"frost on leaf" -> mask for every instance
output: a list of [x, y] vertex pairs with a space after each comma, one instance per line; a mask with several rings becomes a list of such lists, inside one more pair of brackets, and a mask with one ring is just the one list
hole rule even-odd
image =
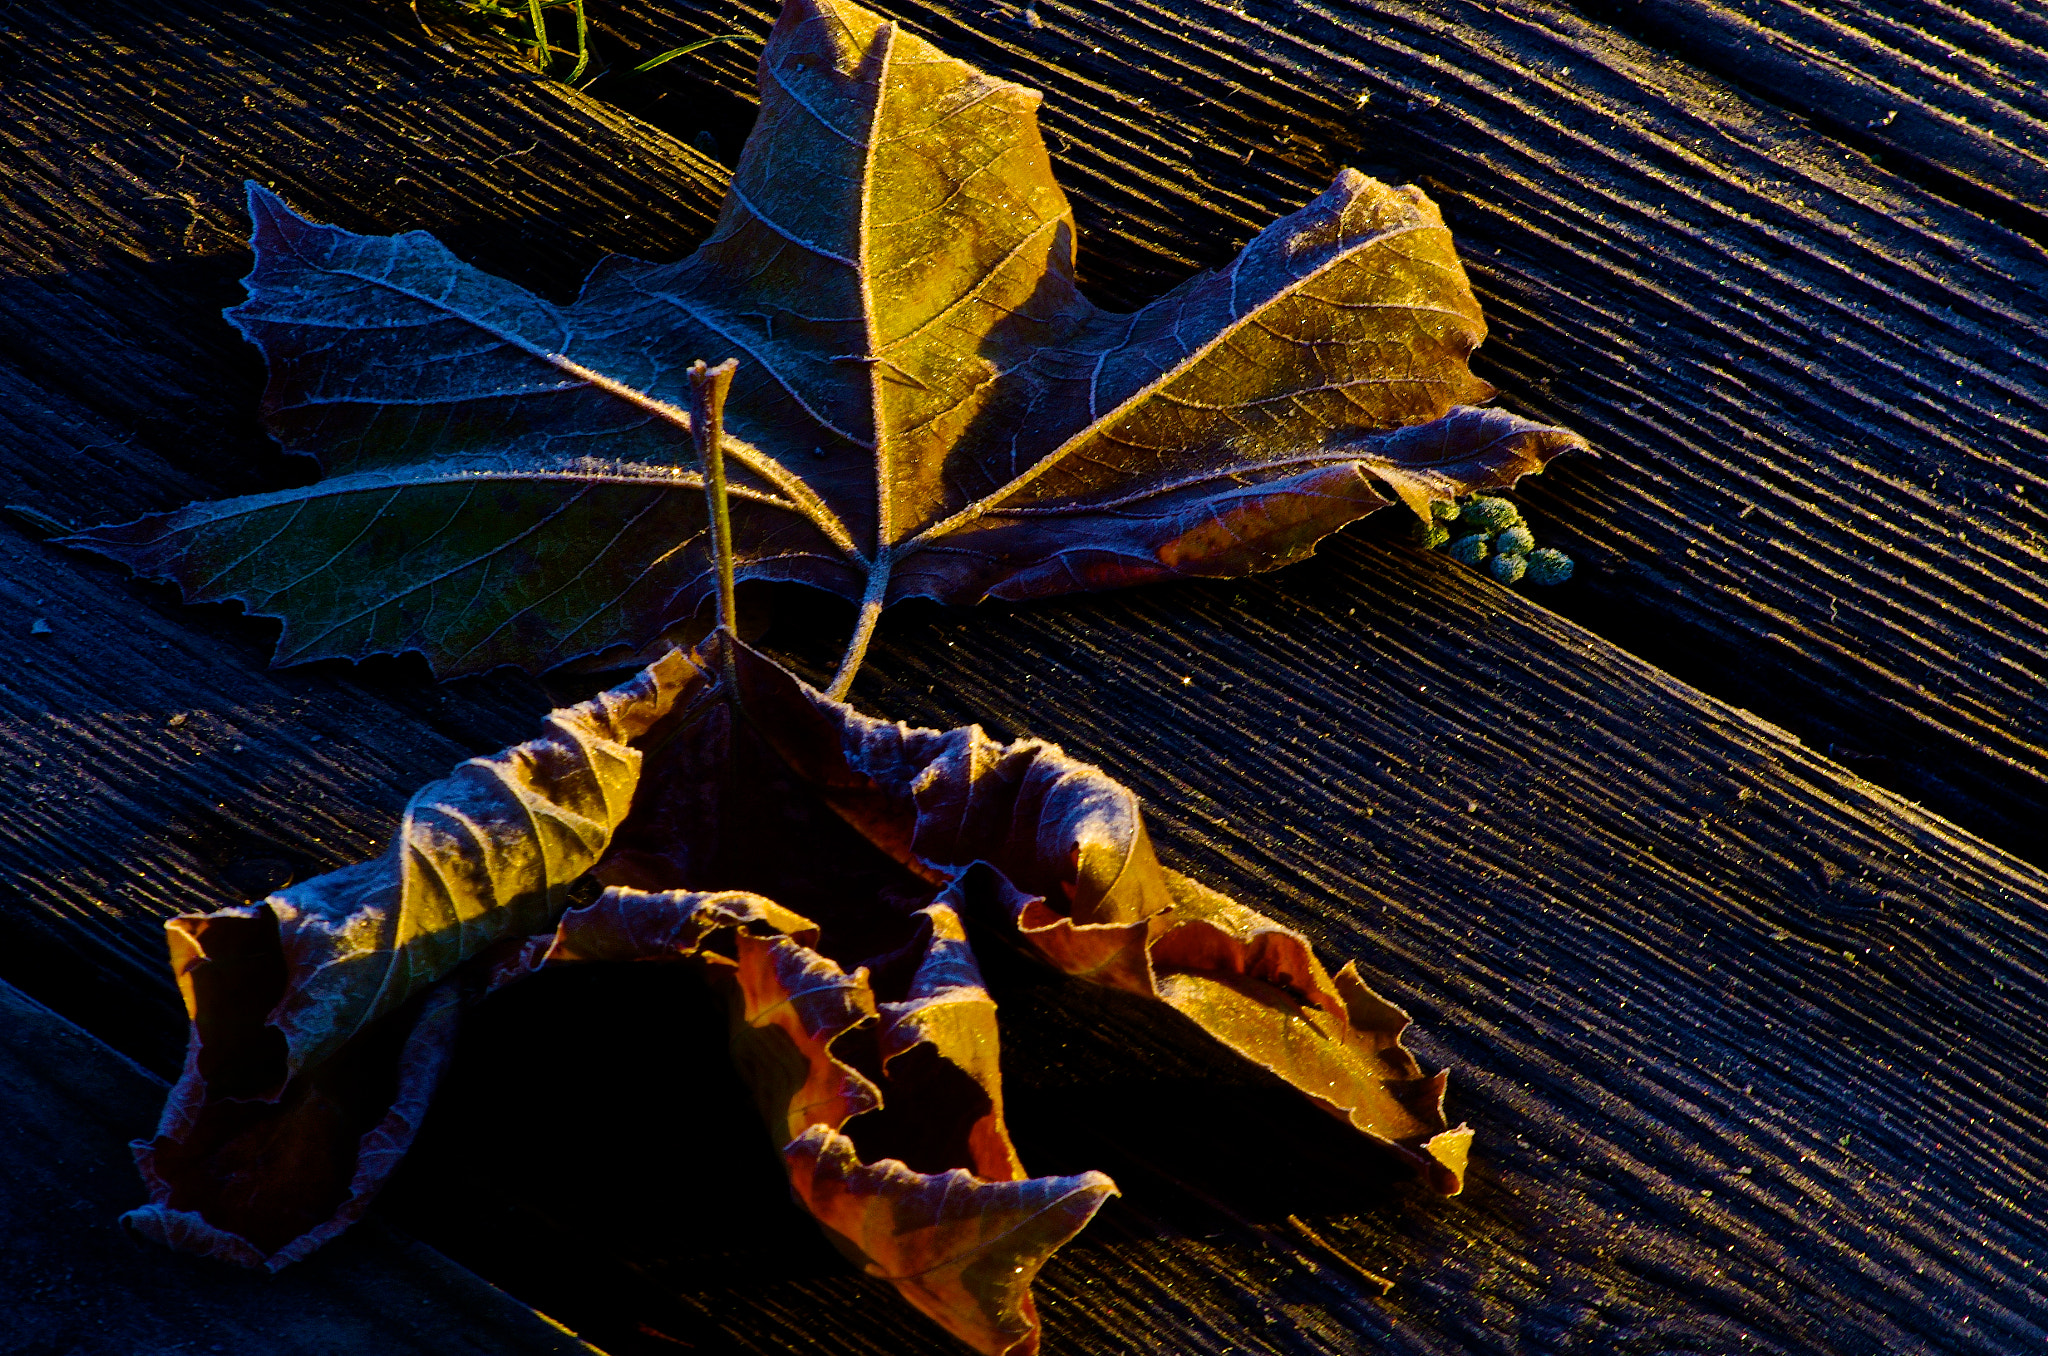
[[[624, 686], [552, 716], [540, 739], [468, 764], [416, 796], [387, 854], [240, 908], [171, 922], [174, 958], [193, 1021], [191, 1053], [154, 1139], [136, 1146], [151, 1201], [128, 1218], [138, 1230], [173, 1247], [274, 1269], [307, 1254], [356, 1218], [412, 1140], [467, 1002], [546, 966], [624, 961], [688, 965], [728, 997], [734, 1056], [801, 1201], [840, 1250], [967, 1344], [984, 1353], [1032, 1353], [1039, 1342], [1029, 1283], [1045, 1259], [1116, 1190], [1104, 1174], [1031, 1178], [1005, 1128], [996, 1005], [976, 956], [977, 939], [1022, 947], [1056, 969], [1163, 1003], [1297, 1089], [1447, 1194], [1459, 1190], [1470, 1132], [1443, 1117], [1444, 1075], [1426, 1076], [1399, 1040], [1408, 1020], [1347, 966], [1331, 975], [1300, 934], [1158, 863], [1133, 793], [1043, 741], [996, 744], [975, 727], [938, 731], [873, 719], [824, 696], [739, 641], [717, 637], [692, 656], [676, 651]], [[605, 888], [590, 905], [569, 909], [563, 887], [586, 870]]]
[[426, 233], [366, 237], [307, 221], [252, 183], [255, 264], [232, 320], [269, 360], [264, 413], [279, 443], [322, 464], [317, 485], [187, 507], [68, 539], [180, 584], [189, 600], [233, 600], [283, 623], [278, 662], [419, 651], [442, 677], [513, 663], [537, 670], [648, 641], [692, 615], [714, 587], [699, 466], [690, 446], [687, 369], [699, 356], [738, 358], [725, 441], [739, 578], [803, 582], [876, 608], [910, 596], [963, 604], [1269, 569], [1307, 555], [1322, 536], [1399, 498], [1426, 516], [1428, 502], [1509, 484], [1582, 439], [1479, 404], [1494, 394], [1466, 365], [1486, 328], [1438, 211], [1424, 194], [1344, 170], [1316, 200], [1265, 228], [1226, 269], [1197, 276], [1133, 315], [1101, 311], [1075, 289], [1073, 219], [1036, 126], [1037, 92], [986, 75], [845, 0], [788, 0], [760, 60], [761, 109], [712, 235], [680, 263], [607, 258], [566, 308], [468, 266]]

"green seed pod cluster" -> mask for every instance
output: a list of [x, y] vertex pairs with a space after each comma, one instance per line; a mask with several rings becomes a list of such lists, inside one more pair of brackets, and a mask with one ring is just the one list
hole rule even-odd
[[1468, 567], [1481, 568], [1502, 584], [1513, 584], [1523, 580], [1546, 586], [1560, 584], [1571, 578], [1574, 566], [1569, 556], [1553, 547], [1539, 549], [1516, 504], [1499, 496], [1475, 495], [1461, 501], [1433, 500], [1428, 520], [1415, 522], [1411, 537], [1426, 549], [1441, 549]]
[[1449, 540], [1450, 534], [1442, 522], [1433, 518], [1427, 521], [1411, 519], [1409, 536], [1411, 541], [1427, 550], [1433, 550], [1443, 545]]
[[1483, 534], [1471, 534], [1458, 537], [1448, 545], [1447, 553], [1460, 562], [1469, 566], [1477, 567], [1487, 558], [1491, 550], [1488, 537]]
[[1529, 553], [1527, 578], [1533, 583], [1547, 586], [1563, 583], [1571, 577], [1575, 564], [1567, 554], [1554, 548], [1544, 548]]
[[1522, 524], [1522, 518], [1516, 506], [1508, 500], [1490, 496], [1476, 496], [1464, 506], [1460, 521], [1471, 525], [1475, 530], [1491, 534], [1497, 534]]

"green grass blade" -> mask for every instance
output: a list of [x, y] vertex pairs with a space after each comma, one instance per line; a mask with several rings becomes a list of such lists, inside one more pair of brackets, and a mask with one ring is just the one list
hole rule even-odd
[[672, 60], [717, 43], [748, 41], [751, 35], [743, 34], [725, 34], [704, 39], [669, 50], [634, 67], [635, 72], [650, 71]]
[[574, 12], [576, 17], [578, 56], [577, 63], [566, 79], [569, 84], [573, 85], [580, 79], [590, 63], [590, 51], [588, 39], [588, 23], [585, 8], [585, 0], [574, 0]]
[[528, 0], [528, 5], [530, 20], [533, 27], [536, 46], [535, 59], [536, 68], [542, 73], [546, 73], [551, 62], [544, 18], [542, 0]]

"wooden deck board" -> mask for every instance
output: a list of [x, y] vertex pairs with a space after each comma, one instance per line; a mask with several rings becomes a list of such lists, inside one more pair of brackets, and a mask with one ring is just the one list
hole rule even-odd
[[2048, 228], [2048, 16], [2038, 6], [1994, 0], [1951, 6], [1914, 0], [1802, 3], [1798, 0], [1622, 0], [1591, 8], [1617, 25], [1738, 84], [1754, 97], [1795, 110], [1833, 136], [1877, 151], [1890, 164], [1909, 167], [1993, 218], [2006, 220], [2039, 240]]
[[[1104, 1168], [1127, 1192], [1042, 1277], [1049, 1352], [1587, 1351], [2014, 1352], [2048, 1334], [2039, 1284], [2042, 1058], [2027, 1004], [2048, 976], [2042, 875], [1854, 777], [1769, 726], [1710, 701], [1577, 629], [1440, 563], [1402, 574], [1399, 548], [1362, 542], [1272, 581], [1145, 590], [1091, 606], [931, 614], [898, 626], [856, 694], [868, 708], [938, 724], [973, 719], [1057, 739], [1135, 786], [1172, 861], [1301, 928], [1415, 1013], [1425, 1059], [1453, 1067], [1453, 1110], [1484, 1129], [1472, 1187], [1456, 1202], [1433, 1201], [1383, 1174], [1307, 1110], [1212, 1061], [1200, 1042], [1088, 992], [1001, 974], [1007, 1096], [1021, 1151], [1036, 1171]], [[638, 1303], [651, 1326], [721, 1350], [943, 1351], [785, 1238], [801, 1221], [772, 1208], [774, 1166], [735, 1147], [748, 1129], [736, 1095], [683, 1042], [715, 1045], [717, 1025], [649, 976], [635, 992], [593, 974], [486, 1014], [439, 1122], [398, 1193], [406, 1221], [469, 1219], [434, 1236], [461, 1259], [562, 1313], [593, 1283], [530, 1274], [563, 1233], [621, 1263], [605, 1303]], [[722, 1183], [649, 1181], [633, 1145], [508, 1203], [491, 1200], [524, 1149], [474, 1150], [509, 1123], [573, 1144], [628, 1125], [684, 1162], [719, 1161]], [[1398, 1285], [1384, 1302], [1315, 1251], [1273, 1237], [1292, 1212]], [[822, 1303], [858, 1305], [859, 1322], [821, 1331], [813, 1316]], [[577, 1324], [609, 1350], [602, 1304]]]
[[[2039, 875], [1851, 776], [1774, 729], [1718, 705], [1518, 598], [1472, 588], [1454, 566], [1400, 570], [1402, 548], [1347, 541], [1332, 560], [1249, 586], [1146, 591], [1079, 614], [1047, 606], [1002, 618], [942, 619], [891, 641], [861, 694], [873, 706], [932, 721], [983, 718], [1058, 740], [1137, 787], [1177, 864], [1301, 927], [1333, 954], [1359, 955], [1375, 983], [1415, 1013], [1431, 1056], [1454, 1067], [1476, 1124], [1493, 1125], [1491, 1204], [1516, 1226], [1493, 1235], [1472, 1215], [1402, 1255], [1402, 1285], [1432, 1342], [1390, 1323], [1393, 1350], [1490, 1350], [1504, 1337], [1445, 1339], [1476, 1275], [1513, 1291], [1519, 1266], [1535, 1267], [1537, 1296], [1500, 1299], [1499, 1314], [1611, 1286], [1681, 1328], [1704, 1312], [1644, 1293], [1702, 1285], [1750, 1342], [1792, 1350], [1970, 1350], [1949, 1285], [1983, 1286], [2012, 1325], [1978, 1339], [1984, 1350], [2024, 1349], [2044, 1317], [2021, 1260], [2039, 1255], [2032, 1166], [2001, 1186], [1978, 1176], [2042, 1123], [2044, 1090], [2022, 1010], [2047, 973]], [[1610, 1314], [1576, 1341], [1619, 1341], [1625, 1328]], [[1954, 1117], [1939, 1108], [1950, 1096], [2000, 1107]], [[1726, 1333], [1702, 1350], [1741, 1350]]]
[[[1441, 176], [1476, 264], [1516, 396], [1595, 432], [1607, 457], [1551, 476], [1545, 527], [1585, 543], [1589, 586], [1553, 599], [1606, 636], [1365, 527], [1305, 566], [1242, 584], [1176, 586], [1031, 608], [892, 616], [858, 696], [871, 710], [1051, 736], [1138, 787], [1165, 855], [1360, 962], [1417, 1015], [1425, 1059], [1454, 1066], [1452, 1110], [1480, 1130], [1471, 1190], [1452, 1203], [1425, 1199], [1296, 1103], [1222, 1066], [1199, 1038], [1091, 993], [1005, 974], [1005, 1057], [1020, 1145], [1034, 1170], [1104, 1167], [1127, 1192], [1042, 1278], [1049, 1352], [2011, 1352], [2048, 1338], [2039, 1268], [2043, 1037], [2029, 1014], [2048, 977], [2042, 873], [1652, 666], [1675, 653], [1726, 691], [1782, 687], [1803, 731], [1913, 732], [1898, 766], [1935, 768], [1944, 721], [1977, 751], [1940, 773], [1979, 810], [1997, 753], [2030, 740], [2031, 690], [1996, 658], [2037, 642], [2033, 584], [1989, 555], [2029, 549], [2024, 503], [1906, 494], [1822, 435], [1830, 419], [1920, 430], [1908, 453], [1953, 478], [2032, 454], [1986, 392], [2031, 390], [2030, 355], [1994, 349], [2031, 302], [2026, 244], [1895, 177], [1823, 162], [1825, 145], [1569, 15], [1471, 10], [1478, 60], [1432, 66]], [[560, 297], [602, 252], [679, 253], [708, 219], [719, 175], [679, 143], [470, 49], [429, 46], [402, 8], [231, 0], [204, 8], [20, 6], [42, 79], [0, 85], [0, 163], [25, 230], [0, 241], [0, 498], [88, 522], [289, 476], [253, 421], [258, 362], [211, 313], [237, 295], [239, 177], [270, 179], [302, 210], [363, 230], [429, 225], [464, 256]], [[409, 662], [266, 671], [268, 626], [194, 608], [0, 526], [0, 758], [7, 788], [0, 974], [162, 1071], [182, 1039], [156, 924], [370, 852], [408, 791], [461, 756], [521, 737], [558, 688], [507, 675], [432, 688]], [[793, 1216], [690, 998], [660, 977], [540, 980], [483, 1011], [391, 1208], [416, 1232], [610, 1351], [941, 1352], [945, 1340], [849, 1274]], [[1153, 217], [1117, 201], [1059, 101], [1101, 96], [1056, 53], [1011, 72], [1053, 87], [1098, 269], [1147, 266], [1132, 288], [1219, 250], [1314, 176], [1262, 153], [1230, 172], [1245, 111], [1212, 105], [1193, 167], [1158, 171]], [[1566, 204], [1563, 174], [1477, 116], [1473, 82], [1502, 75], [1512, 28], [1529, 64], [1572, 43], [1605, 63], [1541, 96], [1592, 103], [1641, 165]], [[1982, 608], [1953, 616], [1872, 564], [1880, 488], [1917, 569], [1965, 570]], [[1696, 209], [1695, 238], [1725, 240], [1736, 294], [1651, 229]], [[1722, 325], [1776, 366], [1744, 389], [1703, 377]], [[1398, 1285], [1387, 1301], [1283, 1229], [1291, 1212]], [[831, 625], [788, 598], [777, 640], [813, 666], [830, 659]], [[1826, 660], [1808, 669], [1745, 641], [1763, 615]], [[1733, 189], [1674, 176], [1678, 144], [1742, 173]], [[1743, 571], [1692, 560], [1713, 503]], [[1792, 472], [1725, 433], [1748, 421], [1797, 446]], [[1833, 232], [1796, 249], [1793, 170]], [[1877, 342], [1930, 349], [1891, 370], [1907, 396], [1867, 377]], [[1987, 375], [1949, 412], [1927, 395], [1966, 359]], [[1837, 581], [1841, 631], [1814, 631], [1817, 577]], [[1819, 343], [1830, 317], [1868, 327], [1848, 358]], [[1733, 484], [1776, 530], [1750, 540]], [[1662, 386], [1624, 382], [1629, 364], [1669, 366]], [[1228, 60], [1251, 19], [1220, 18]], [[89, 100], [53, 72], [93, 69]], [[1872, 665], [1924, 664], [1887, 688]]]
[[[1716, 77], [1559, 4], [1537, 0], [1048, 0], [1031, 7], [941, 2], [876, 6], [989, 70], [1046, 91], [1042, 115], [1063, 183], [1077, 204], [1083, 282], [1114, 301], [1139, 303], [1198, 268], [1221, 266], [1255, 229], [1320, 192], [1340, 164], [1425, 187], [1443, 204], [1493, 328], [1479, 367], [1517, 406], [1581, 429], [1607, 461], [1558, 464], [1528, 491], [1541, 535], [1574, 550], [1588, 569], [1554, 606], [1702, 688], [1771, 717], [1883, 783], [2024, 854], [2048, 855], [2048, 688], [2027, 657], [2048, 647], [2048, 429], [2048, 355], [2035, 340], [2048, 316], [2048, 252]], [[650, 50], [733, 25], [663, 0], [625, 0], [612, 28]], [[751, 95], [753, 50], [725, 47], [688, 69], [707, 73], [672, 102], [700, 101], [712, 121]], [[774, 4], [748, 0], [740, 27], [764, 32]]]
[[363, 1227], [311, 1261], [274, 1278], [178, 1256], [125, 1237], [116, 1221], [120, 1212], [142, 1202], [142, 1190], [127, 1160], [126, 1143], [154, 1126], [167, 1085], [69, 1022], [0, 982], [0, 1102], [7, 1110], [0, 1136], [0, 1237], [5, 1239], [6, 1265], [0, 1272], [0, 1351], [15, 1353], [151, 1353], [195, 1350], [239, 1356], [329, 1356], [342, 1352], [403, 1356], [588, 1356], [588, 1346], [425, 1247], [378, 1223]]

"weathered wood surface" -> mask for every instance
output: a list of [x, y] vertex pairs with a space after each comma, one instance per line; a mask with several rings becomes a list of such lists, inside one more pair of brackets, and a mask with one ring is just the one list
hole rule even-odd
[[[2030, 1012], [2048, 975], [2042, 875], [1846, 774], [1771, 727], [1717, 705], [1567, 623], [1434, 561], [1424, 573], [1391, 568], [1402, 548], [1349, 541], [1281, 580], [1117, 597], [1082, 615], [1057, 609], [899, 629], [859, 694], [871, 706], [937, 722], [988, 717], [1083, 750], [1138, 789], [1177, 865], [1272, 910], [1336, 955], [1359, 954], [1376, 984], [1416, 1015], [1427, 1057], [1452, 1065], [1462, 1113], [1493, 1129], [1483, 1191], [1451, 1208], [1375, 1202], [1339, 1230], [1375, 1268], [1400, 1273], [1400, 1297], [1362, 1327], [1362, 1349], [1709, 1351], [2011, 1351], [2039, 1341], [2048, 1316], [2038, 1137], [2048, 1093]], [[1098, 1065], [1083, 1079], [1054, 1074], [1070, 1117], [1135, 1071]], [[1056, 1270], [1051, 1288], [1075, 1308], [1086, 1282]], [[1291, 1208], [1329, 1209], [1304, 1173]], [[1229, 1314], [1232, 1290], [1215, 1287], [1208, 1302]]]
[[126, 1142], [153, 1129], [167, 1085], [83, 1030], [0, 982], [0, 1194], [0, 1231], [6, 1262], [0, 1269], [0, 1353], [143, 1353], [202, 1351], [247, 1356], [328, 1356], [341, 1351], [415, 1356], [587, 1356], [591, 1348], [437, 1254], [378, 1223], [363, 1227], [307, 1264], [273, 1278], [178, 1256], [128, 1238], [116, 1223], [119, 1212], [141, 1203], [143, 1193], [126, 1157]]
[[[594, 103], [565, 112], [557, 89], [509, 74], [503, 62], [386, 37], [394, 17], [337, 6], [289, 12], [247, 4], [199, 12], [18, 6], [0, 112], [8, 227], [0, 241], [0, 503], [25, 503], [75, 524], [127, 518], [193, 497], [248, 492], [299, 473], [270, 447], [254, 416], [262, 365], [216, 312], [239, 298], [248, 256], [239, 185], [246, 176], [269, 180], [309, 210], [360, 230], [419, 225], [443, 233], [492, 268], [559, 295], [608, 249], [683, 252], [707, 224], [718, 187], [708, 162]], [[8, 641], [32, 667], [0, 678], [9, 695], [9, 841], [36, 845], [7, 866], [18, 903], [0, 916], [0, 950], [36, 958], [17, 981], [128, 1050], [172, 1070], [183, 1036], [161, 975], [162, 939], [118, 922], [231, 902], [268, 872], [325, 868], [374, 850], [382, 825], [427, 770], [519, 737], [546, 700], [533, 682], [504, 678], [437, 691], [410, 665], [269, 674], [264, 636], [216, 612], [161, 619], [107, 573], [8, 536], [4, 538]], [[59, 975], [99, 996], [84, 1013], [54, 994]], [[49, 646], [24, 634], [35, 615], [58, 628]], [[310, 739], [337, 739], [329, 759]]]
[[1590, 9], [1625, 30], [1737, 84], [1755, 98], [1795, 109], [1832, 135], [1906, 165], [1975, 208], [2040, 238], [2048, 226], [2048, 13], [2037, 5], [1988, 0], [1953, 6], [1894, 0], [1800, 3], [1796, 0], [1609, 0]]
[[[2017, 433], [1979, 409], [1974, 443], [1927, 395], [1945, 358], [1924, 317], [1949, 307], [1964, 338], [2026, 300], [2024, 243], [1875, 170], [1853, 189], [1897, 218], [1885, 226], [1822, 178], [1825, 258], [1794, 248], [1790, 209], [1756, 185], [1817, 144], [1722, 92], [1711, 96], [1605, 30], [1546, 11], [1517, 21], [1533, 68], [1569, 28], [1600, 101], [1546, 78], [1531, 138], [1569, 128], [1619, 164], [1654, 102], [1668, 167], [1675, 127], [1750, 179], [1672, 183], [1657, 201], [1724, 245], [1745, 294], [1718, 296], [1697, 249], [1664, 292], [1671, 337], [1613, 280], [1650, 278], [1597, 219], [1644, 223], [1647, 169], [1577, 190], [1513, 139], [1478, 149], [1466, 82], [1506, 67], [1505, 11], [1455, 11], [1474, 26], [1462, 69], [1406, 57], [1375, 80], [1435, 79], [1453, 113], [1417, 110], [1449, 166], [1523, 185], [1498, 213], [1452, 196], [1523, 400], [1596, 432], [1608, 457], [1552, 477], [1547, 528], [1589, 542], [1681, 543], [1557, 601], [1615, 634], [1605, 639], [1449, 564], [1355, 534], [1314, 563], [1259, 581], [891, 620], [858, 695], [872, 710], [1045, 734], [1138, 785], [1165, 855], [1360, 961], [1418, 1016], [1426, 1058], [1455, 1065], [1452, 1109], [1481, 1131], [1472, 1188], [1455, 1202], [1425, 1200], [1268, 1086], [1223, 1080], [1200, 1040], [1083, 993], [1008, 974], [1004, 1036], [1018, 1139], [1035, 1171], [1102, 1166], [1127, 1192], [1042, 1280], [1051, 1352], [2014, 1351], [2048, 1339], [2040, 1200], [2044, 1036], [2029, 1015], [2048, 978], [2043, 875], [1624, 652], [1699, 650], [1704, 678], [1741, 679], [1708, 642], [1745, 634], [1736, 587], [1684, 554], [1684, 512], [1748, 474], [1776, 536], [1718, 524], [1800, 621], [1813, 576], [1842, 574], [1841, 611], [1885, 607], [1897, 633], [1828, 632], [1832, 671], [1749, 654], [1813, 730], [1825, 715], [1879, 743], [1894, 719], [1921, 739], [1972, 701], [2023, 733], [2036, 708], [1982, 636], [2032, 643], [2028, 576], [2008, 566], [1972, 616], [1947, 603], [1928, 696], [1822, 690], [1941, 609], [1847, 561], [1875, 503], [1805, 413], [1768, 410], [1794, 375], [1876, 431], [1871, 353], [1901, 354], [1918, 455], [1960, 477]], [[300, 209], [363, 230], [429, 226], [468, 259], [561, 297], [601, 252], [680, 253], [716, 201], [716, 168], [670, 139], [451, 38], [448, 52], [419, 36], [403, 6], [17, 5], [0, 109], [0, 168], [14, 229], [0, 241], [0, 499], [85, 522], [259, 486], [287, 474], [253, 422], [258, 364], [213, 312], [238, 294], [241, 176], [270, 180]], [[372, 851], [408, 791], [458, 757], [519, 738], [556, 690], [511, 676], [430, 688], [408, 662], [267, 672], [268, 628], [196, 609], [0, 527], [0, 846], [0, 973], [163, 1072], [182, 1038], [155, 924]], [[677, 1350], [942, 1352], [945, 1340], [855, 1278], [794, 1219], [688, 993], [646, 972], [535, 982], [485, 1010], [391, 1207], [423, 1236], [616, 1355]], [[1146, 210], [1111, 221], [1106, 138], [1064, 124], [1098, 271], [1133, 292], [1222, 249], [1313, 176], [1243, 150], [1220, 103]], [[1863, 349], [1786, 348], [1759, 396], [1703, 379], [1713, 319], [1817, 325], [1827, 306], [1866, 329]], [[2032, 550], [2006, 505], [1909, 495], [1894, 477], [1901, 550], [1988, 551], [1914, 539], [1917, 513]], [[1292, 1212], [1399, 1285], [1388, 1301], [1281, 1229]], [[1739, 426], [1804, 449], [1782, 475], [1706, 434]], [[821, 664], [833, 638], [787, 598], [777, 639]], [[1144, 94], [1145, 67], [1106, 36], [1094, 86]], [[1634, 413], [1616, 376], [1633, 362], [1669, 365]], [[1326, 96], [1297, 85], [1238, 100], [1253, 113]], [[1028, 78], [1088, 95], [1056, 50]], [[1984, 386], [2034, 379], [2016, 347]], [[1664, 606], [1658, 644], [1622, 623]], [[1236, 195], [1221, 215], [1202, 176]]]
[[[1311, 198], [1341, 164], [1426, 187], [1446, 209], [1493, 329], [1478, 366], [1520, 407], [1587, 433], [1603, 460], [1560, 463], [1529, 489], [1540, 536], [1571, 548], [1588, 568], [1558, 609], [1698, 686], [1776, 720], [1875, 779], [2038, 862], [2048, 846], [2048, 681], [2031, 657], [2048, 648], [2048, 346], [2048, 252], [1686, 63], [1700, 35], [1662, 51], [1544, 0], [1041, 0], [1035, 4], [888, 0], [875, 6], [994, 72], [1042, 89], [1057, 169], [1077, 204], [1084, 285], [1116, 302], [1142, 301], [1197, 268], [1220, 266], [1263, 223]], [[773, 0], [701, 12], [667, 0], [624, 0], [606, 24], [643, 50], [733, 28], [766, 31]], [[688, 69], [706, 72], [670, 116], [683, 131], [694, 99], [732, 150], [756, 49], [719, 48]], [[1938, 97], [1991, 125], [2002, 104], [1959, 83]], [[2010, 118], [2034, 117], [2041, 91], [2018, 88]], [[1860, 49], [1838, 28], [1830, 59], [1855, 64]]]

